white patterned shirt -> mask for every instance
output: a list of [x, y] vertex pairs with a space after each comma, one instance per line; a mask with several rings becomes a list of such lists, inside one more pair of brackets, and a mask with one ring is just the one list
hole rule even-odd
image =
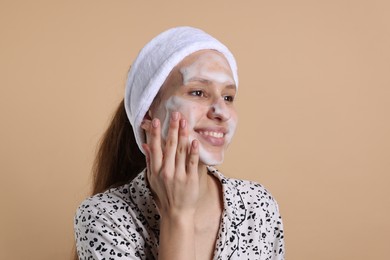
[[[159, 223], [160, 217], [151, 191], [147, 183], [144, 170], [133, 180], [127, 184], [93, 196], [85, 200], [79, 207], [76, 213], [74, 225], [77, 250], [80, 259], [97, 259], [101, 260], [120, 259], [158, 259], [159, 237]], [[208, 171], [221, 182], [222, 186], [224, 207], [214, 252], [214, 259], [243, 259], [280, 260], [284, 259], [284, 240], [282, 220], [280, 216], [277, 203], [264, 187], [254, 182], [229, 178], [225, 177], [213, 167], [208, 167]]]

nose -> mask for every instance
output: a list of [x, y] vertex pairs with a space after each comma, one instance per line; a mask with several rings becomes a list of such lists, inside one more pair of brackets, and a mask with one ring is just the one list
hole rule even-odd
[[218, 98], [210, 107], [209, 111], [208, 112], [208, 116], [209, 118], [218, 120], [222, 121], [226, 121], [230, 119], [231, 117], [231, 113], [228, 107], [223, 98]]

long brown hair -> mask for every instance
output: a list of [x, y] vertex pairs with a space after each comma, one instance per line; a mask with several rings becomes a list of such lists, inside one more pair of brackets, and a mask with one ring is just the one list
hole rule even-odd
[[134, 136], [133, 130], [126, 113], [123, 99], [119, 105], [108, 128], [105, 132], [100, 142], [98, 152], [97, 152], [93, 167], [93, 182], [92, 195], [103, 192], [109, 188], [119, 186], [130, 181], [135, 178], [138, 173], [146, 167], [146, 162], [145, 157], [139, 149]]
[[[145, 157], [138, 147], [134, 136], [133, 129], [128, 119], [124, 105], [124, 100], [122, 100], [113, 116], [110, 124], [100, 141], [92, 170], [93, 174], [93, 178], [92, 195], [103, 192], [112, 187], [116, 187], [131, 181], [136, 177], [138, 173], [146, 167], [146, 162]], [[74, 249], [74, 255], [73, 259], [78, 260], [77, 252]]]

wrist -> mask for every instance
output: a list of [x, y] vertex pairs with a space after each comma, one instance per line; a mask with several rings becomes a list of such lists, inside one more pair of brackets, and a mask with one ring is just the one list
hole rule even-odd
[[159, 259], [195, 259], [195, 231], [194, 214], [179, 214], [171, 212], [162, 216], [161, 215], [160, 228], [160, 238]]
[[161, 215], [160, 230], [164, 230], [170, 234], [174, 233], [178, 235], [182, 238], [188, 236], [193, 236], [195, 231], [195, 219], [194, 214], [173, 212], [169, 212], [169, 214]]
[[170, 223], [174, 225], [181, 225], [179, 226], [185, 225], [194, 224], [195, 216], [195, 212], [191, 211], [182, 211], [168, 210], [170, 211], [161, 212], [161, 221], [164, 222]]

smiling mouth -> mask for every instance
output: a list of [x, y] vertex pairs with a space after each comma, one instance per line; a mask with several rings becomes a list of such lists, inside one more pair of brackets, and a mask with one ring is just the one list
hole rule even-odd
[[224, 137], [224, 133], [220, 132], [208, 131], [198, 131], [199, 134], [205, 136], [210, 136], [216, 138], [222, 138]]
[[224, 145], [225, 143], [225, 139], [226, 131], [222, 130], [201, 129], [200, 129], [196, 130], [198, 131], [195, 131], [200, 137], [203, 142], [205, 142], [212, 146], [216, 146], [219, 147]]

